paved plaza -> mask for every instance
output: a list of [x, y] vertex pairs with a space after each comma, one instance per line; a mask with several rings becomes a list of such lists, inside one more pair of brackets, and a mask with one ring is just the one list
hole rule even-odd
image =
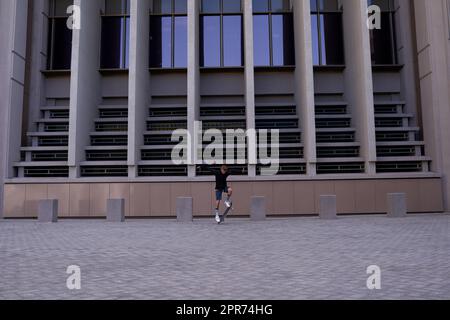
[[[314, 217], [278, 219], [255, 223], [245, 219], [231, 219], [224, 225], [217, 226], [212, 220], [198, 220], [191, 224], [179, 224], [173, 220], [132, 220], [120, 225], [97, 220], [63, 220], [56, 224], [40, 224], [34, 221], [0, 221], [0, 299], [381, 299], [450, 299], [450, 215], [416, 215], [398, 219], [381, 216], [342, 217], [334, 221], [324, 221]], [[367, 277], [366, 270], [371, 264], [381, 267], [381, 290], [369, 290], [366, 285]], [[66, 268], [74, 264], [81, 268], [81, 290], [68, 290]]]

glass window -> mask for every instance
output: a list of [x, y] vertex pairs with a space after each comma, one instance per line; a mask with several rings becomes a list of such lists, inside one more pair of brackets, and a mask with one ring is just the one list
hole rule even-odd
[[227, 0], [223, 1], [223, 12], [226, 13], [237, 13], [242, 11], [241, 4], [241, 0]]
[[150, 18], [150, 46], [149, 59], [151, 68], [187, 68], [187, 49], [188, 45], [187, 32], [187, 0], [158, 0], [154, 2], [154, 14]]
[[201, 23], [200, 27], [201, 31], [200, 48], [200, 65], [203, 67], [238, 67], [243, 65], [242, 25], [241, 0], [202, 0], [202, 6]]
[[343, 35], [342, 12], [337, 10], [339, 6], [337, 1], [323, 1], [311, 0], [311, 16], [312, 38], [313, 60], [314, 65], [340, 65], [344, 64], [344, 46]]
[[378, 5], [382, 11], [381, 14], [381, 29], [370, 30], [372, 65], [381, 65], [385, 64], [388, 65], [395, 64], [398, 62], [396, 50], [395, 11], [393, 1], [387, 0], [368, 0], [368, 5]]
[[105, 13], [108, 15], [125, 15], [129, 14], [130, 6], [130, 0], [105, 0]]
[[128, 68], [129, 56], [128, 57], [129, 45], [129, 18], [103, 17], [102, 22], [102, 34], [101, 57], [101, 69], [124, 69]]
[[174, 44], [174, 68], [187, 68], [187, 46], [188, 42], [187, 35], [187, 17], [175, 17]]
[[254, 66], [270, 66], [270, 45], [269, 40], [270, 42], [269, 31], [269, 15], [255, 15], [254, 18]]
[[221, 52], [220, 20], [221, 20], [220, 16], [204, 16], [202, 20], [203, 21], [202, 28], [203, 31], [202, 36], [203, 40], [201, 54], [202, 52], [202, 61], [201, 65], [205, 67], [219, 67], [221, 64], [220, 50]]
[[224, 16], [223, 19], [223, 50], [224, 60], [223, 65], [227, 67], [242, 66], [242, 28], [241, 24], [242, 20], [241, 16]]
[[253, 12], [268, 12], [269, 10], [269, 1], [267, 0], [253, 0]]
[[72, 38], [72, 30], [67, 27], [67, 20], [65, 17], [68, 15], [66, 11], [69, 6], [73, 4], [73, 0], [54, 0], [50, 2], [50, 9], [49, 20], [47, 54], [47, 68], [50, 70], [69, 70], [71, 66]]
[[202, 10], [201, 8], [202, 13], [220, 13], [221, 11], [221, 0], [202, 0]]
[[171, 14], [172, 12], [172, 0], [154, 0], [153, 3], [153, 13], [156, 14]]
[[295, 65], [295, 58], [293, 17], [289, 7], [289, 1], [279, 0], [273, 0], [260, 2], [259, 0], [252, 2], [258, 6], [254, 10], [254, 63], [256, 67], [265, 66], [288, 66]]
[[59, 17], [68, 16], [67, 10], [69, 6], [73, 5], [73, 0], [53, 0], [51, 3], [51, 15], [54, 16]]

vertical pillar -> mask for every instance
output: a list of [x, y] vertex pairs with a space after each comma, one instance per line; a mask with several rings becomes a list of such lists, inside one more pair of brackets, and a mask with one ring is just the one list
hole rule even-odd
[[129, 87], [128, 138], [128, 156], [129, 178], [137, 177], [137, 167], [140, 157], [139, 151], [144, 142], [144, 134], [148, 108], [150, 101], [150, 96], [149, 92], [150, 88], [149, 59], [149, 17], [150, 1], [131, 0], [130, 17], [130, 42]]
[[187, 104], [188, 112], [187, 123], [188, 129], [191, 139], [189, 146], [189, 150], [193, 163], [188, 164], [188, 173], [189, 177], [195, 177], [196, 173], [196, 167], [198, 156], [197, 143], [197, 138], [195, 135], [195, 122], [200, 119], [200, 80], [199, 57], [199, 0], [190, 0], [188, 3], [188, 53], [187, 88]]
[[74, 5], [79, 6], [80, 10], [81, 26], [81, 30], [73, 29], [72, 54], [71, 70], [70, 101], [69, 140], [68, 164], [70, 177], [75, 178], [79, 176], [79, 163], [84, 160], [85, 152], [85, 148], [89, 143], [90, 133], [94, 127], [94, 119], [96, 115], [101, 98], [101, 77], [99, 71], [99, 57], [101, 37], [101, 20], [100, 16], [101, 0], [74, 0]]
[[359, 0], [342, 0], [343, 6], [343, 18], [345, 45], [344, 43], [345, 52], [346, 68], [344, 73], [345, 83], [345, 94], [351, 108], [357, 133], [357, 138], [361, 145], [361, 156], [365, 159], [366, 173], [371, 174], [375, 174], [376, 159], [376, 145], [373, 88], [372, 69], [370, 47], [370, 36], [367, 24], [368, 15], [367, 12], [367, 1]]
[[302, 131], [302, 140], [304, 144], [304, 157], [307, 164], [307, 174], [313, 177], [316, 173], [316, 164], [317, 160], [316, 151], [315, 103], [314, 92], [314, 73], [313, 69], [312, 44], [310, 5], [310, 1], [293, 1], [295, 48], [296, 69], [295, 70], [295, 95], [298, 113], [300, 120]]
[[[244, 0], [244, 50], [245, 56], [244, 60], [245, 66], [245, 90], [246, 112], [246, 123], [248, 132], [254, 131], [256, 127], [255, 120], [255, 107], [254, 64], [254, 53], [253, 30], [253, 11], [252, 0]], [[249, 164], [248, 169], [248, 173], [250, 177], [256, 177], [257, 151], [257, 144], [256, 137], [252, 136], [248, 141], [248, 160]]]
[[0, 98], [0, 198], [0, 219], [3, 215], [3, 197], [4, 179], [13, 176], [13, 163], [20, 160], [21, 133], [22, 125], [22, 114], [23, 110], [25, 73], [27, 38], [27, 29], [28, 1], [24, 0], [16, 0], [12, 1], [0, 1]]

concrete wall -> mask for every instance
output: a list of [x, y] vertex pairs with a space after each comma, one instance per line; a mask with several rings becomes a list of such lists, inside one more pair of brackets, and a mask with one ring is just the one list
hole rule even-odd
[[[176, 197], [194, 197], [194, 216], [211, 216], [214, 205], [213, 182], [199, 182], [131, 183], [18, 184], [6, 184], [5, 189], [5, 217], [10, 218], [36, 217], [38, 199], [59, 199], [59, 217], [104, 217], [106, 213], [106, 203], [108, 198], [124, 198], [127, 217], [176, 217]], [[249, 215], [251, 196], [265, 196], [267, 200], [267, 214], [272, 215], [310, 215], [318, 213], [318, 202], [321, 195], [336, 194], [338, 213], [345, 214], [359, 214], [386, 213], [386, 193], [406, 192], [408, 201], [407, 205], [409, 213], [443, 212], [441, 183], [440, 179], [381, 179], [375, 180], [298, 181], [237, 181], [230, 183], [236, 192], [233, 198], [235, 206], [234, 215]]]

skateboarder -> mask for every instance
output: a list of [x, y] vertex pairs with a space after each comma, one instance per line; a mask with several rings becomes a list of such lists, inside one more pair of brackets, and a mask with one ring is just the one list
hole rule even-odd
[[232, 188], [228, 186], [227, 182], [227, 178], [232, 174], [237, 172], [229, 169], [227, 165], [222, 165], [218, 171], [212, 168], [203, 166], [201, 167], [212, 173], [215, 177], [216, 184], [215, 189], [216, 200], [215, 215], [215, 219], [217, 223], [221, 223], [221, 218], [219, 213], [220, 203], [222, 199], [224, 193], [228, 196], [224, 202], [227, 208], [231, 208], [232, 204], [231, 199], [233, 192]]

